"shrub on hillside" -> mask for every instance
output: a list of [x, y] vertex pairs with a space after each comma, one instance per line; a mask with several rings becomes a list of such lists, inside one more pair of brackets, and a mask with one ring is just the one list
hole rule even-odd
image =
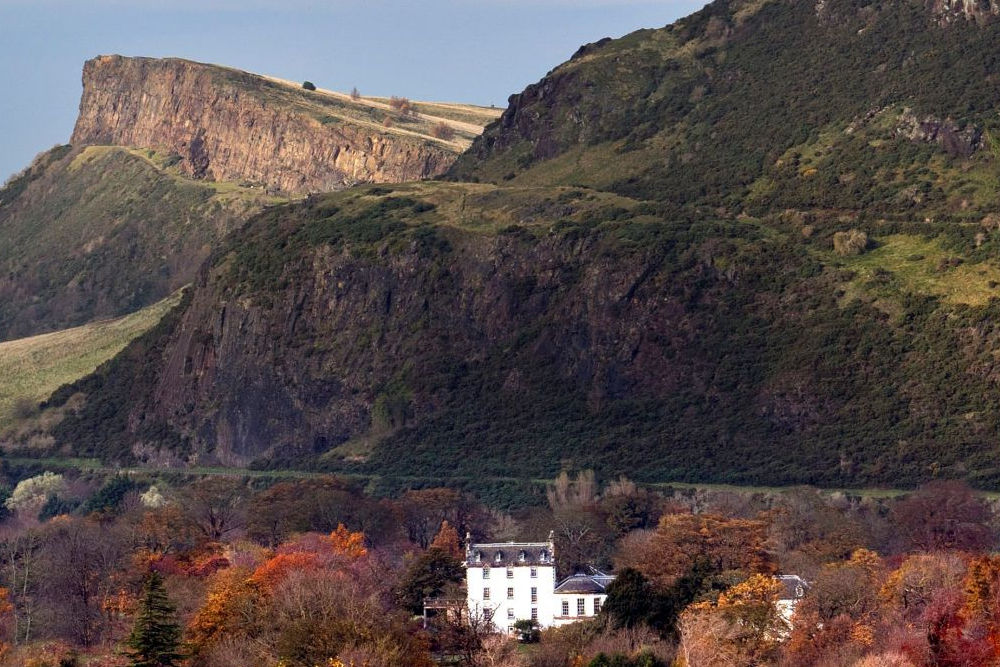
[[316, 87], [312, 82], [308, 81], [304, 81], [302, 85], [302, 88], [309, 91], [315, 91]]
[[412, 105], [411, 101], [405, 97], [392, 96], [389, 101], [390, 108], [404, 116], [415, 116], [416, 112]]
[[449, 141], [453, 139], [455, 135], [455, 130], [450, 126], [442, 121], [434, 126], [431, 131], [432, 136], [439, 139]]
[[853, 229], [848, 231], [835, 233], [833, 237], [833, 243], [835, 252], [841, 256], [854, 256], [862, 254], [868, 248], [869, 240], [867, 234], [859, 230]]

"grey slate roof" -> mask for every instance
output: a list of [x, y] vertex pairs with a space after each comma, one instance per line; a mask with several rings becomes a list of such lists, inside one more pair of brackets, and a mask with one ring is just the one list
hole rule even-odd
[[494, 567], [544, 565], [549, 566], [554, 566], [554, 561], [551, 546], [548, 542], [531, 543], [521, 543], [510, 542], [502, 543], [471, 544], [466, 553], [466, 566], [471, 567]]
[[577, 573], [565, 579], [555, 587], [555, 594], [602, 594], [606, 592], [606, 588], [616, 578], [612, 575], [606, 574], [595, 569], [591, 569], [591, 573]]

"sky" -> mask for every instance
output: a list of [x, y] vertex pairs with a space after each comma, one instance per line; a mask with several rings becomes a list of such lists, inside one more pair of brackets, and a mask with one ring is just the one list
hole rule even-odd
[[309, 80], [324, 88], [347, 91], [356, 86], [363, 94], [505, 106], [507, 98], [570, 57], [579, 46], [607, 36], [617, 37], [642, 27], [661, 27], [701, 7], [701, 0], [0, 0], [0, 183], [27, 165], [37, 153], [68, 141], [78, 109], [83, 61], [100, 54], [187, 58], [295, 80]]

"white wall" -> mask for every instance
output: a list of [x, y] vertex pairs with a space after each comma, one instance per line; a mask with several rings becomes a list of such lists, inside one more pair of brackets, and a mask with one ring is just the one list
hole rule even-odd
[[[507, 578], [507, 567], [489, 567], [489, 579], [483, 579], [484, 567], [478, 564], [467, 566], [467, 594], [470, 614], [480, 615], [486, 610], [493, 611], [493, 622], [498, 632], [504, 632], [518, 620], [531, 619], [531, 608], [538, 609], [538, 622], [542, 628], [551, 626], [557, 611], [554, 592], [555, 584], [555, 567], [550, 565], [528, 566], [518, 565], [510, 568], [514, 577]], [[537, 588], [537, 602], [531, 603], [531, 587]], [[483, 596], [485, 587], [490, 589], [490, 600], [485, 600]], [[514, 599], [507, 598], [508, 588], [514, 588]], [[514, 618], [508, 620], [508, 609], [513, 609]], [[537, 577], [530, 577], [532, 566], [536, 569]]]
[[[568, 593], [566, 594], [557, 594], [553, 595], [554, 601], [554, 616], [553, 625], [557, 627], [569, 624], [585, 618], [592, 618], [594, 615], [594, 599], [599, 600], [602, 608], [607, 597], [605, 594], [576, 594]], [[584, 599], [585, 605], [583, 617], [577, 614], [577, 602], [580, 598]], [[562, 616], [562, 604], [563, 600], [567, 602], [569, 606], [569, 616]]]

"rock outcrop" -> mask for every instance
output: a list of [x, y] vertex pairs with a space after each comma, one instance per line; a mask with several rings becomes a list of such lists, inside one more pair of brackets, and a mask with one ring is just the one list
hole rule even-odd
[[182, 172], [197, 178], [262, 184], [291, 193], [332, 190], [365, 182], [402, 182], [436, 176], [446, 170], [456, 157], [460, 147], [412, 132], [384, 128], [373, 119], [352, 121], [342, 112], [353, 105], [244, 72], [177, 59], [126, 58], [119, 56], [101, 56], [86, 63], [83, 74], [83, 92], [80, 113], [72, 138], [72, 144], [117, 145], [163, 150], [180, 155]]

